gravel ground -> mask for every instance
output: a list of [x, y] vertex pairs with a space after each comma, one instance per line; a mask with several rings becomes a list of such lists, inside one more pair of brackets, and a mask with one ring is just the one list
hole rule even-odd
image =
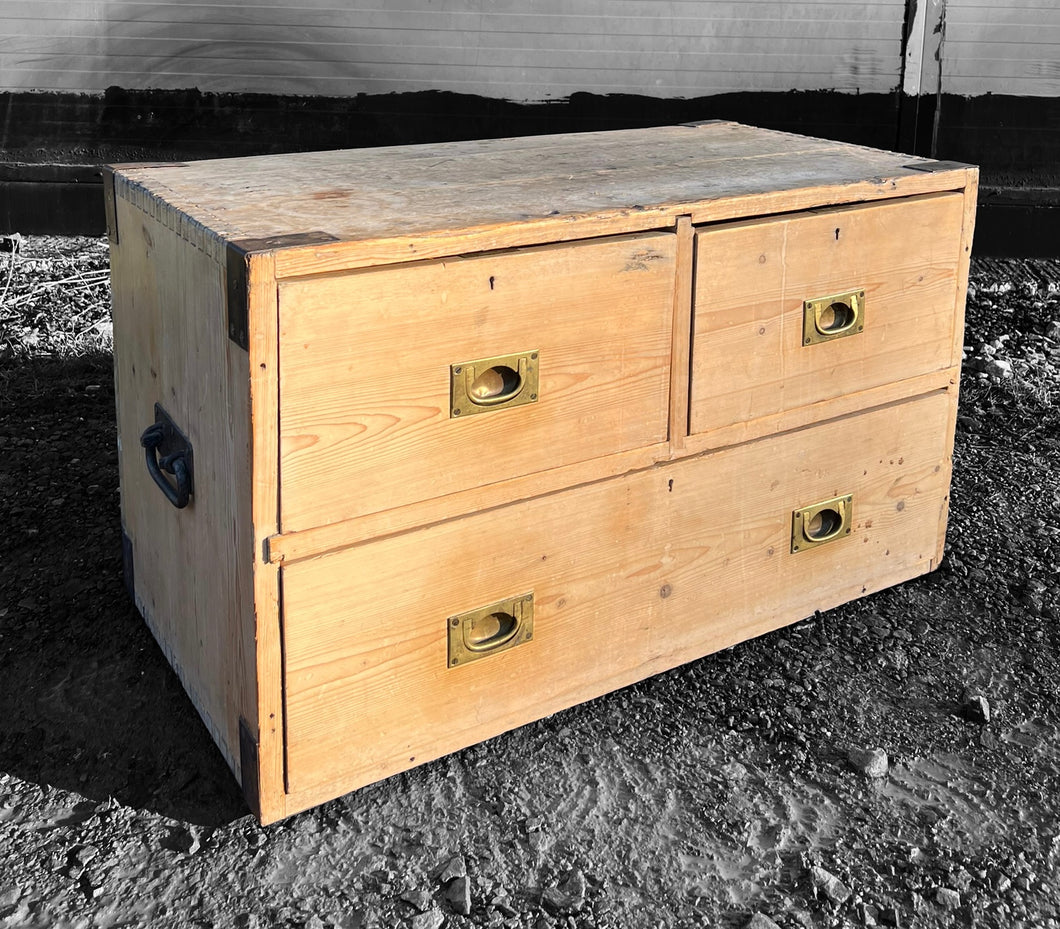
[[1060, 547], [1060, 262], [974, 260], [947, 556], [938, 571], [541, 721], [263, 829], [247, 814], [234, 780], [122, 587], [105, 239], [0, 238], [0, 366], [0, 519], [9, 539], [0, 582], [0, 927], [492, 927], [780, 927], [907, 926], [1060, 927], [1060, 581], [1057, 570]]

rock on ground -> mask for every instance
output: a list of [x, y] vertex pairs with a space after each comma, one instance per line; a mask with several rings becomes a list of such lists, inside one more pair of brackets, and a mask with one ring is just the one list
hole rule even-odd
[[811, 875], [814, 885], [820, 889], [831, 901], [840, 905], [850, 898], [852, 892], [838, 877], [820, 866], [813, 866], [811, 870]]
[[882, 778], [887, 775], [889, 768], [889, 759], [887, 754], [883, 749], [877, 748], [870, 749], [854, 748], [848, 754], [848, 761], [855, 770], [870, 778]]
[[446, 890], [446, 899], [457, 913], [464, 915], [469, 915], [471, 911], [471, 901], [470, 884], [467, 876], [461, 876], [453, 879]]
[[411, 929], [440, 929], [445, 922], [445, 917], [441, 910], [437, 908], [433, 908], [425, 913], [417, 914], [412, 918], [409, 924]]
[[580, 911], [585, 904], [586, 888], [585, 878], [581, 871], [575, 870], [558, 886], [546, 888], [542, 897], [543, 904], [551, 911], [555, 913], [574, 913]]

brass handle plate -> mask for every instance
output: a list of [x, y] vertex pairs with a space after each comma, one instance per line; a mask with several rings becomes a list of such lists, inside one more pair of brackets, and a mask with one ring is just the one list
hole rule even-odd
[[844, 495], [796, 509], [792, 514], [791, 552], [795, 553], [819, 546], [850, 535], [852, 523], [852, 495]]
[[447, 621], [448, 667], [453, 668], [503, 652], [532, 639], [534, 620], [534, 596], [532, 592], [502, 600], [483, 607], [449, 617]]
[[859, 333], [864, 330], [865, 307], [865, 291], [861, 289], [832, 295], [805, 300], [803, 310], [803, 345], [810, 345], [835, 340]]
[[457, 363], [450, 366], [451, 390], [450, 418], [458, 418], [537, 402], [539, 395], [539, 353], [536, 349], [523, 352]]

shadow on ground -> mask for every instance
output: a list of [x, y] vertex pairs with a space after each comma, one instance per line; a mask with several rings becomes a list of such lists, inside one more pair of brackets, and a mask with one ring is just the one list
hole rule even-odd
[[67, 360], [0, 361], [0, 523], [5, 529], [7, 548], [0, 570], [0, 769], [30, 782], [68, 790], [97, 801], [112, 797], [124, 805], [153, 810], [169, 817], [211, 826], [245, 815], [246, 809], [234, 779], [123, 587], [113, 387], [110, 356], [98, 355]]
[[[29, 242], [0, 325], [0, 518], [8, 540], [0, 580], [0, 929], [135, 925], [376, 929], [381, 926], [531, 929], [707, 926], [890, 926], [1060, 929], [1060, 307], [1060, 263], [976, 261], [973, 268], [946, 557], [937, 571], [702, 659], [262, 828], [249, 819], [228, 769], [123, 590], [110, 358], [102, 352], [63, 362], [43, 353], [82, 354], [85, 332], [107, 330], [100, 243]], [[865, 755], [886, 761], [886, 771], [869, 776]]]

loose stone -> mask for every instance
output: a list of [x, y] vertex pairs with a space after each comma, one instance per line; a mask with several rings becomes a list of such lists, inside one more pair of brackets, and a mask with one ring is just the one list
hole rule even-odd
[[439, 908], [434, 908], [425, 913], [417, 914], [412, 918], [410, 925], [410, 929], [439, 929], [445, 923], [445, 916]]
[[446, 899], [457, 913], [464, 915], [469, 915], [471, 911], [471, 904], [470, 885], [467, 876], [463, 876], [453, 879], [446, 891]]
[[889, 768], [889, 761], [887, 753], [883, 749], [877, 748], [869, 749], [855, 748], [848, 753], [848, 761], [854, 769], [869, 778], [881, 778], [887, 775]]
[[960, 894], [956, 891], [950, 888], [941, 887], [937, 890], [935, 898], [937, 904], [947, 909], [958, 909], [961, 904]]
[[467, 875], [466, 863], [462, 855], [457, 855], [450, 858], [445, 865], [439, 875], [438, 880], [442, 883], [446, 883], [458, 877], [463, 877]]
[[811, 874], [814, 884], [823, 891], [826, 896], [835, 903], [842, 904], [851, 896], [851, 890], [837, 877], [819, 866], [814, 866], [811, 870]]
[[419, 912], [423, 913], [427, 911], [431, 903], [431, 895], [426, 891], [422, 889], [417, 889], [405, 893], [401, 895], [401, 899], [416, 908]]
[[970, 690], [966, 690], [962, 698], [962, 712], [965, 717], [973, 722], [980, 724], [985, 724], [989, 722], [991, 717], [991, 708], [988, 700], [983, 694]]

